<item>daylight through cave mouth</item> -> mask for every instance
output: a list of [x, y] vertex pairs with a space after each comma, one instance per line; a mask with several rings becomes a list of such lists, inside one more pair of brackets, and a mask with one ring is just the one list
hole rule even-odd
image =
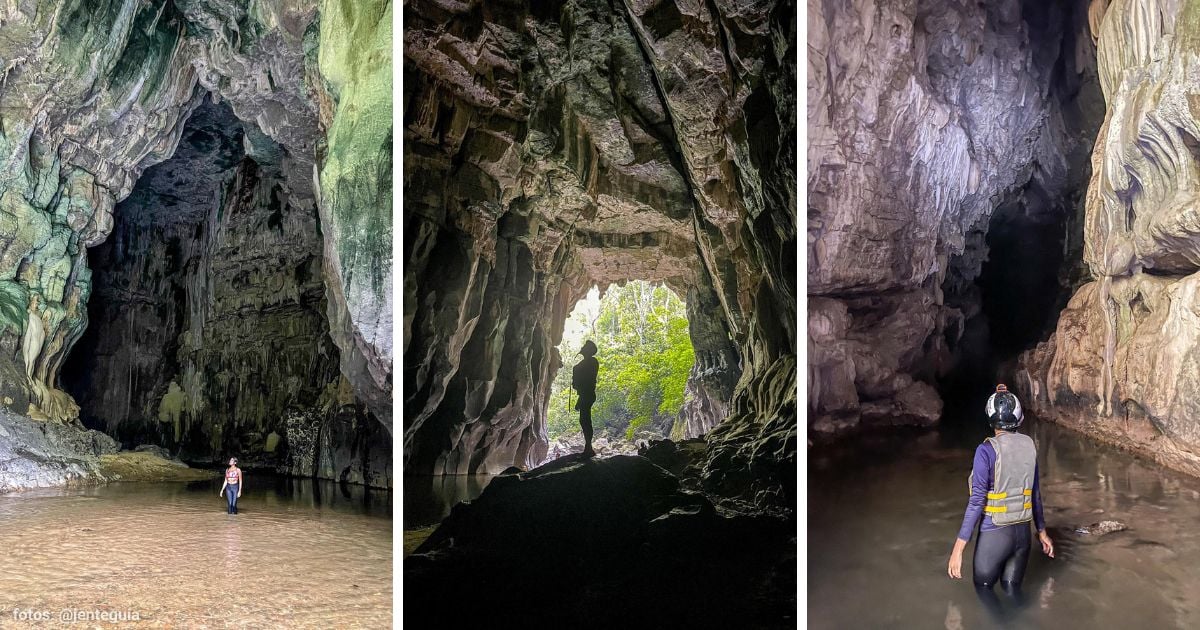
[[579, 396], [572, 388], [572, 368], [584, 343], [589, 340], [597, 345], [600, 369], [591, 419], [596, 438], [604, 438], [598, 454], [604, 455], [611, 444], [614, 452], [632, 452], [637, 442], [683, 436], [686, 424], [684, 413], [687, 402], [686, 384], [695, 364], [695, 355], [689, 333], [686, 305], [681, 298], [665, 285], [636, 280], [607, 287], [602, 294], [596, 285], [576, 305], [564, 324], [562, 340], [557, 349], [564, 362], [552, 382], [547, 417], [547, 435], [551, 443], [548, 459], [571, 450], [582, 438], [577, 412], [573, 407]]
[[239, 120], [229, 105], [206, 97], [188, 118], [174, 156], [146, 170], [127, 198], [116, 205], [111, 235], [87, 253], [93, 277], [86, 330], [64, 364], [62, 383], [79, 405], [82, 423], [117, 438], [126, 447], [156, 445], [189, 463], [214, 465], [235, 454], [244, 467], [378, 485], [390, 474], [390, 449], [382, 425], [353, 396], [339, 368], [339, 352], [329, 333], [320, 219], [309, 190], [295, 188], [290, 154], [252, 124]]

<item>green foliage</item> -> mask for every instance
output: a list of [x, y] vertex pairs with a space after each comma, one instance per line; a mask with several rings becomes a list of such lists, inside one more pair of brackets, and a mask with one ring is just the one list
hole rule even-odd
[[639, 430], [658, 420], [669, 420], [678, 415], [684, 401], [684, 390], [689, 372], [695, 360], [683, 301], [666, 287], [634, 280], [623, 287], [611, 286], [598, 303], [592, 298], [582, 301], [568, 320], [559, 349], [565, 364], [552, 384], [548, 415], [548, 434], [551, 439], [579, 431], [578, 413], [573, 409], [578, 395], [570, 389], [571, 367], [582, 358], [576, 354], [589, 338], [598, 345], [599, 372], [596, 402], [592, 408], [593, 426], [598, 436], [607, 428], [610, 435], [624, 434], [628, 440]]

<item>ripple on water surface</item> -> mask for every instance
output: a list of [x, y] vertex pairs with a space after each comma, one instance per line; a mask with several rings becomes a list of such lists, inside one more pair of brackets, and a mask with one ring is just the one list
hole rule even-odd
[[[1030, 427], [1038, 446], [1046, 523], [1056, 543], [1056, 559], [1047, 559], [1036, 549], [1031, 556], [1025, 581], [1026, 606], [1016, 613], [1003, 596], [1010, 627], [1053, 628], [1200, 628], [1200, 508], [1200, 480], [1160, 468], [1056, 426], [1043, 424]], [[971, 559], [975, 536], [964, 554], [963, 581], [952, 581], [945, 575], [948, 556], [965, 510], [975, 440], [950, 444], [933, 435], [889, 439], [882, 449], [839, 460], [810, 459], [808, 557], [808, 626], [814, 628], [977, 628], [995, 625], [983, 612], [971, 584]], [[1076, 535], [1074, 528], [1103, 520], [1116, 520], [1128, 525], [1130, 530], [1101, 536]]]
[[0, 627], [21, 627], [14, 609], [50, 611], [56, 619], [61, 609], [136, 612], [144, 627], [390, 627], [392, 619], [392, 529], [389, 494], [354, 489], [350, 495], [333, 484], [274, 479], [259, 474], [239, 501], [239, 515], [227, 515], [217, 482], [147, 484], [130, 483], [75, 490], [36, 491], [0, 496], [0, 547], [6, 555], [0, 568]]

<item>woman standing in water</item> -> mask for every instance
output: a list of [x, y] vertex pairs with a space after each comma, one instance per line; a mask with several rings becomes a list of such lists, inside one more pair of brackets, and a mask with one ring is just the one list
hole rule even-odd
[[1036, 446], [1031, 438], [1016, 432], [1023, 419], [1020, 403], [1001, 383], [987, 402], [986, 413], [995, 434], [977, 447], [969, 483], [971, 493], [962, 524], [948, 563], [948, 573], [951, 578], [961, 579], [962, 556], [966, 545], [977, 527], [979, 532], [973, 558], [973, 576], [977, 594], [992, 613], [1000, 613], [999, 601], [993, 589], [997, 581], [1019, 606], [1022, 602], [1020, 588], [1031, 546], [1029, 521], [1036, 525], [1043, 553], [1054, 558], [1054, 545], [1045, 530], [1039, 481]]
[[238, 460], [232, 457], [229, 461], [229, 467], [225, 472], [225, 479], [220, 492], [218, 496], [226, 496], [228, 503], [228, 514], [237, 514], [237, 499], [240, 498], [242, 485], [244, 478], [242, 471], [237, 466]]

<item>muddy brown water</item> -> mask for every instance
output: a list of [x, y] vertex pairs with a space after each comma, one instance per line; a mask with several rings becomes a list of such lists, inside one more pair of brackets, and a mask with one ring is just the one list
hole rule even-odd
[[[974, 536], [964, 555], [963, 580], [948, 579], [946, 562], [964, 513], [973, 449], [984, 437], [984, 429], [972, 435], [893, 435], [856, 446], [853, 453], [827, 457], [810, 452], [808, 519], [808, 624], [810, 628], [952, 628], [1020, 627], [1037, 628], [1200, 628], [1200, 480], [1162, 468], [1054, 425], [1032, 423], [1027, 430], [1038, 444], [1046, 523], [1058, 548], [1054, 560], [1033, 551], [1025, 579], [1026, 606], [1018, 610], [1002, 595], [1006, 616], [1000, 622], [984, 611], [969, 580]], [[1099, 537], [1076, 534], [1074, 528], [1103, 520], [1118, 520], [1131, 529]]]
[[91, 488], [40, 490], [0, 496], [0, 548], [5, 556], [0, 567], [0, 627], [109, 626], [111, 622], [86, 616], [101, 613], [120, 620], [140, 619], [139, 627], [247, 627], [382, 628], [392, 624], [392, 529], [390, 493], [328, 483], [247, 474], [249, 484], [239, 503], [239, 515], [226, 515], [225, 500], [217, 496], [221, 480], [185, 483], [120, 483]]

